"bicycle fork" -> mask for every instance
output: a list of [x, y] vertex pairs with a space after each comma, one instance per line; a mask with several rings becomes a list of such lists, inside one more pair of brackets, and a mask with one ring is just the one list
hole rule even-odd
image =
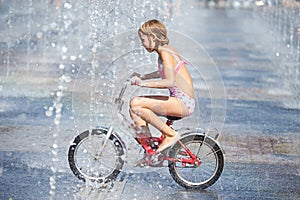
[[109, 139], [113, 131], [113, 127], [111, 126], [108, 131], [104, 142], [101, 148], [100, 149], [98, 154], [97, 155], [96, 159], [97, 161], [100, 157], [107, 143], [107, 142]]

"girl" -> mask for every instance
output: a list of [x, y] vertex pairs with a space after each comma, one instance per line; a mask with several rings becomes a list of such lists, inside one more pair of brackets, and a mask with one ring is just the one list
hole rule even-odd
[[[158, 70], [149, 74], [142, 76], [136, 73], [134, 73], [131, 79], [131, 84], [149, 88], [169, 89], [170, 93], [170, 96], [144, 96], [134, 97], [130, 102], [130, 114], [135, 124], [140, 129], [137, 129], [137, 136], [142, 135], [150, 136], [148, 124], [152, 125], [156, 128], [161, 131], [165, 138], [159, 147], [156, 151], [157, 153], [162, 151], [176, 143], [180, 139], [180, 135], [174, 130], [165, 124], [158, 116], [162, 115], [165, 116], [184, 117], [193, 113], [195, 105], [192, 79], [185, 65], [187, 62], [182, 61], [180, 56], [173, 47], [169, 46], [169, 40], [167, 36], [167, 32], [165, 27], [159, 20], [149, 20], [139, 28], [138, 33], [144, 48], [150, 53], [155, 52], [158, 54]], [[161, 80], [155, 79], [157, 78], [161, 78]]]

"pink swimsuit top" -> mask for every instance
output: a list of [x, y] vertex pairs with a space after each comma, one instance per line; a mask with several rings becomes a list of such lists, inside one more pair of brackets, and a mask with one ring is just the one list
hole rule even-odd
[[[170, 52], [174, 58], [175, 58], [178, 63], [176, 67], [175, 68], [175, 74], [178, 73], [178, 72], [183, 65], [184, 64], [189, 64], [185, 61], [183, 61], [179, 59], [179, 58], [175, 53], [170, 50], [166, 49], [166, 51]], [[170, 96], [174, 96], [176, 97], [177, 92], [181, 92], [180, 90], [176, 85], [176, 82], [174, 87], [170, 88], [169, 87], [170, 95]], [[162, 63], [161, 59], [158, 59], [158, 68], [160, 75], [160, 76], [162, 79], [165, 78], [163, 68], [161, 65]]]
[[[171, 88], [168, 88], [170, 93], [170, 96], [175, 97], [176, 97], [182, 101], [186, 106], [188, 110], [190, 115], [194, 112], [195, 106], [195, 100], [186, 94], [177, 87], [176, 83], [175, 81], [175, 85]], [[184, 64], [188, 64], [187, 62], [180, 60], [178, 56], [173, 52], [167, 49], [167, 51], [171, 53], [178, 63], [176, 67], [175, 68], [175, 74], [178, 73], [178, 72], [183, 65]], [[163, 69], [161, 65], [161, 59], [159, 59], [158, 62], [158, 69], [160, 73], [161, 78], [163, 79], [165, 78]]]

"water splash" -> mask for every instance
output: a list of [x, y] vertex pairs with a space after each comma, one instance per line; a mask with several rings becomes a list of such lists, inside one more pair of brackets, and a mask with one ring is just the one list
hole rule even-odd
[[[109, 106], [110, 99], [107, 98], [112, 94], [115, 86], [116, 72], [112, 69], [107, 69], [108, 61], [119, 55], [112, 53], [107, 54], [107, 49], [121, 41], [113, 41], [112, 45], [104, 42], [109, 38], [113, 37], [125, 31], [135, 29], [150, 16], [160, 18], [160, 10], [164, 4], [163, 1], [145, 1], [142, 4], [135, 0], [129, 1], [115, 1], [81, 1], [77, 3], [66, 2], [59, 10], [59, 18], [54, 22], [50, 23], [50, 27], [54, 29], [58, 32], [56, 39], [51, 41], [50, 47], [59, 50], [60, 54], [59, 74], [58, 89], [54, 94], [55, 101], [46, 112], [47, 116], [57, 110], [57, 105], [61, 106], [58, 110], [63, 107], [62, 98], [67, 92], [65, 88], [66, 84], [72, 82], [72, 73], [76, 72], [76, 81], [79, 90], [73, 94], [73, 99], [77, 97], [81, 100], [79, 105], [73, 105], [74, 113], [75, 117], [79, 116], [80, 123], [75, 122], [75, 129], [88, 129], [90, 130], [96, 126], [97, 118], [103, 119], [108, 118]], [[57, 155], [58, 143], [60, 128], [60, 121], [61, 113], [55, 112], [54, 122], [57, 127], [53, 134], [53, 140], [52, 153], [53, 161], [51, 167], [53, 174], [50, 178], [50, 190], [51, 198], [54, 198], [56, 189]], [[73, 69], [70, 75], [66, 69], [69, 65], [78, 66]], [[78, 42], [72, 43], [73, 39], [79, 39], [79, 48], [77, 47]], [[128, 11], [128, 7], [132, 7], [133, 13]], [[145, 7], [150, 7], [150, 11], [146, 12]], [[79, 8], [88, 10], [82, 13]], [[74, 49], [78, 49], [77, 53]]]
[[[24, 1], [7, 1], [10, 6], [5, 17], [8, 28], [1, 32], [6, 39], [5, 44], [6, 51], [11, 53], [6, 53], [6, 76], [14, 76], [15, 72], [27, 74], [33, 73], [41, 79], [49, 79], [51, 84], [43, 96], [53, 100], [52, 104], [45, 106], [45, 116], [53, 119], [53, 123], [49, 127], [52, 137], [49, 145], [51, 149], [50, 156], [52, 161], [50, 167], [52, 174], [49, 179], [51, 199], [54, 199], [57, 188], [57, 174], [61, 166], [65, 164], [59, 154], [62, 148], [62, 143], [68, 143], [62, 140], [63, 111], [69, 105], [64, 101], [72, 95], [73, 99], [78, 100], [73, 106], [75, 119], [73, 135], [69, 136], [71, 140], [77, 131], [89, 129], [100, 123], [104, 125], [111, 124], [111, 118], [107, 117], [111, 115], [110, 102], [117, 84], [116, 79], [123, 78], [122, 70], [131, 69], [139, 65], [142, 71], [145, 65], [156, 63], [151, 56], [146, 55], [144, 51], [134, 52], [135, 47], [140, 47], [140, 43], [136, 36], [136, 29], [144, 22], [149, 19], [156, 18], [162, 20], [168, 27], [171, 23], [174, 16], [173, 7], [164, 0], [145, 1], [141, 2], [137, 0], [123, 1], [119, 0], [113, 1], [106, 0], [102, 1], [84, 0], [71, 2], [66, 0], [58, 9], [54, 4], [42, 2], [36, 0]], [[120, 60], [114, 68], [109, 68], [111, 60], [117, 60], [121, 55], [125, 55], [130, 50], [129, 60]], [[21, 51], [23, 56], [18, 59], [13, 58], [13, 51]], [[130, 35], [122, 34], [129, 31], [134, 31]], [[37, 88], [40, 82], [35, 82]], [[18, 18], [19, 14], [25, 17]], [[124, 50], [124, 46], [129, 47]]]
[[282, 102], [286, 108], [296, 109], [300, 109], [300, 75], [299, 71], [300, 67], [300, 4], [292, 1], [288, 4], [283, 4], [281, 0], [276, 0], [272, 5], [256, 7], [255, 13], [257, 21], [266, 25], [267, 30], [264, 34], [268, 34], [269, 39], [264, 41], [265, 42], [266, 52], [277, 67], [277, 74], [282, 78], [282, 82], [278, 83], [278, 87], [282, 90], [290, 91], [291, 95]]
[[58, 163], [59, 159], [58, 155], [59, 143], [61, 129], [60, 124], [61, 124], [62, 110], [64, 105], [63, 102], [63, 98], [67, 89], [67, 84], [73, 80], [66, 69], [66, 65], [76, 60], [78, 55], [74, 55], [72, 51], [69, 51], [69, 49], [77, 45], [68, 46], [69, 41], [65, 34], [68, 33], [74, 33], [72, 26], [73, 22], [72, 5], [67, 2], [63, 4], [63, 8], [58, 15], [56, 21], [51, 23], [52, 27], [58, 30], [58, 40], [52, 41], [51, 46], [59, 51], [61, 63], [57, 65], [59, 75], [58, 80], [58, 84], [57, 89], [54, 93], [54, 97], [53, 104], [46, 112], [46, 116], [51, 116], [55, 110], [54, 117], [54, 122], [55, 128], [53, 132], [53, 144], [51, 149], [52, 157], [52, 163], [50, 168], [52, 172], [49, 182], [50, 186], [50, 199], [55, 199], [56, 183], [56, 174], [58, 171]]

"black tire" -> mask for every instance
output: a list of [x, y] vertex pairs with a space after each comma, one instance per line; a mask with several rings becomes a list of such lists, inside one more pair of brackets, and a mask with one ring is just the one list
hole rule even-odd
[[[224, 158], [223, 153], [219, 145], [213, 139], [202, 134], [190, 134], [181, 138], [181, 142], [192, 151], [195, 156], [199, 159], [201, 163], [199, 167], [192, 165], [183, 166], [181, 162], [169, 161], [168, 165], [170, 174], [175, 181], [180, 185], [187, 189], [191, 189], [195, 190], [204, 189], [214, 184], [219, 178], [223, 170], [224, 164]], [[177, 142], [172, 148], [169, 152], [169, 156], [176, 159], [185, 158], [190, 156], [183, 154], [183, 147]]]
[[91, 132], [87, 130], [76, 137], [73, 142], [69, 148], [68, 157], [69, 164], [71, 169], [75, 176], [84, 181], [90, 180], [91, 181], [96, 181], [102, 183], [106, 183], [112, 180], [116, 179], [122, 168], [124, 163], [122, 157], [124, 154], [124, 149], [120, 140], [113, 134], [111, 134], [100, 156], [99, 154], [105, 141], [107, 136], [108, 130], [104, 129], [93, 129]]

